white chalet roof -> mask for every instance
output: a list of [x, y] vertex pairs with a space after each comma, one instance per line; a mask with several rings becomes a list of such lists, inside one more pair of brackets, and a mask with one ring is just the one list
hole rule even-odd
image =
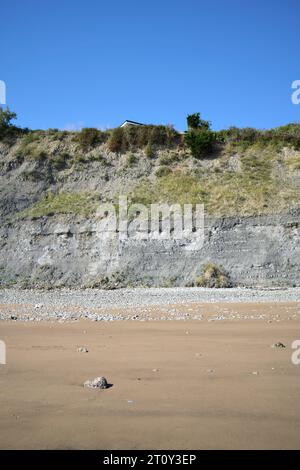
[[125, 120], [120, 126], [120, 127], [124, 127], [130, 125], [138, 126], [142, 126], [145, 124], [134, 121], [129, 120]]

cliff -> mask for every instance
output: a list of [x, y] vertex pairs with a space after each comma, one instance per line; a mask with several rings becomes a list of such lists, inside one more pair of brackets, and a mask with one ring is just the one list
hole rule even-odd
[[[110, 151], [104, 141], [84, 148], [79, 142], [76, 133], [52, 131], [35, 131], [0, 143], [1, 180], [0, 189], [1, 242], [0, 249], [0, 285], [41, 286], [92, 286], [113, 287], [129, 285], [191, 285], [201, 273], [204, 265], [211, 262], [223, 267], [234, 285], [289, 286], [300, 285], [300, 211], [299, 206], [300, 184], [300, 152], [289, 146], [274, 146], [272, 142], [239, 146], [226, 143], [216, 146], [214, 153], [196, 160], [183, 145], [132, 150], [118, 153]], [[127, 195], [129, 203], [143, 203], [146, 207], [155, 202], [205, 204], [205, 234], [203, 246], [195, 249], [190, 238], [162, 240], [139, 240], [131, 236], [122, 241], [118, 235], [105, 241], [97, 233], [97, 207], [104, 202], [118, 202], [118, 195]]]

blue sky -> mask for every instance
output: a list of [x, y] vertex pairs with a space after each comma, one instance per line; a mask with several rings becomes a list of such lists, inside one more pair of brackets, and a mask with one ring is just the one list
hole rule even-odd
[[0, 80], [6, 81], [8, 106], [18, 114], [18, 125], [34, 128], [113, 127], [128, 119], [151, 123], [172, 123], [177, 129], [186, 129], [186, 114], [200, 111], [203, 118], [210, 120], [215, 130], [233, 125], [268, 128], [300, 120], [300, 105], [296, 106], [291, 103], [291, 82], [300, 78], [299, 39], [300, 4], [298, 0], [147, 0], [106, 0], [0, 0], [1, 30]]

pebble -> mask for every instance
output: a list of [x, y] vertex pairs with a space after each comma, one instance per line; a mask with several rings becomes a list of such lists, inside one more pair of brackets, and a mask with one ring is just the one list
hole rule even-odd
[[270, 346], [273, 348], [286, 348], [286, 347], [283, 343], [279, 342], [276, 343]]
[[98, 377], [92, 380], [88, 380], [84, 382], [84, 387], [88, 388], [99, 389], [104, 389], [108, 388], [108, 384], [106, 378], [104, 377]]

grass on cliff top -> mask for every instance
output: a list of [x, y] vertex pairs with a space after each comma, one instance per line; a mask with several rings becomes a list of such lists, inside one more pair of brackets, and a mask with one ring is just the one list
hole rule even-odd
[[[204, 204], [206, 214], [223, 217], [230, 216], [246, 216], [277, 213], [286, 211], [300, 203], [300, 191], [299, 178], [295, 177], [295, 172], [300, 168], [299, 159], [299, 152], [293, 151], [287, 153], [277, 152], [270, 145], [262, 149], [255, 144], [241, 153], [237, 154], [227, 151], [210, 163], [210, 167], [200, 166], [186, 166], [175, 163], [161, 166], [149, 178], [145, 176], [128, 195], [128, 203], [141, 203], [148, 207], [151, 203], [188, 204]], [[89, 217], [93, 215], [99, 203], [99, 195], [93, 193], [61, 192], [56, 194], [48, 193], [32, 206], [21, 213], [21, 217], [39, 217], [57, 214], [78, 214]], [[233, 155], [237, 155], [238, 166], [233, 170], [228, 162]], [[118, 191], [112, 198], [117, 203]]]
[[300, 188], [283, 180], [275, 169], [275, 159], [274, 154], [266, 152], [259, 155], [249, 152], [242, 157], [240, 171], [231, 171], [227, 170], [209, 171], [202, 170], [196, 171], [175, 170], [167, 174], [163, 174], [154, 181], [145, 179], [137, 185], [129, 196], [129, 200], [133, 203], [142, 203], [147, 206], [153, 203], [178, 203], [182, 205], [186, 203], [199, 204], [204, 204], [206, 214], [218, 216], [233, 216], [237, 215], [246, 216], [284, 211], [296, 205], [300, 199]]
[[63, 192], [56, 194], [48, 193], [37, 202], [20, 214], [20, 217], [38, 217], [49, 216], [57, 214], [77, 214], [87, 216], [91, 215], [96, 209], [99, 202], [99, 196], [91, 193], [70, 193]]

